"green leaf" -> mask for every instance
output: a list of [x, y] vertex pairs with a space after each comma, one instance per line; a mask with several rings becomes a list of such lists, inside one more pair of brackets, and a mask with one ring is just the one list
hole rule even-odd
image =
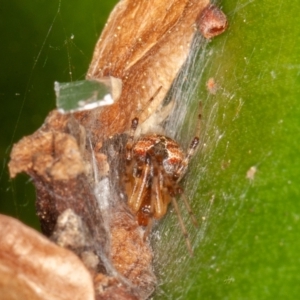
[[[299, 20], [300, 2], [252, 1], [227, 1], [221, 2], [229, 20], [229, 30], [209, 44], [209, 50], [213, 52], [208, 58], [202, 78], [200, 95], [203, 102], [203, 130], [200, 150], [194, 159], [186, 180], [185, 189], [200, 224], [196, 229], [191, 226], [188, 216], [184, 214], [194, 249], [194, 258], [189, 257], [175, 214], [170, 214], [161, 222], [153, 236], [156, 260], [155, 264], [160, 283], [154, 299], [297, 299], [300, 294], [300, 261], [299, 257], [300, 243], [299, 239], [300, 225], [300, 158], [299, 154], [300, 130], [300, 109], [297, 104], [300, 98], [300, 31]], [[208, 93], [205, 84], [209, 78], [214, 78], [218, 88], [216, 95]]]

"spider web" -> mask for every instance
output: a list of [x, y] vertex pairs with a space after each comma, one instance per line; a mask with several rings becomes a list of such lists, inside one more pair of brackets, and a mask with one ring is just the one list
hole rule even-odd
[[[50, 110], [55, 108], [53, 81], [65, 82], [83, 79], [89, 64], [93, 48], [109, 12], [117, 1], [99, 3], [94, 0], [85, 1], [77, 4], [69, 0], [59, 0], [52, 4], [41, 4], [18, 6], [14, 4], [7, 5], [6, 9], [25, 24], [34, 16], [36, 21], [30, 28], [22, 30], [10, 27], [11, 40], [8, 39], [8, 54], [1, 58], [12, 57], [6, 64], [8, 71], [2, 74], [1, 83], [10, 83], [1, 88], [2, 103], [8, 103], [6, 112], [9, 117], [2, 137], [1, 154], [2, 165], [0, 175], [1, 184], [0, 211], [14, 216], [33, 226], [38, 227], [34, 206], [34, 189], [27, 177], [22, 176], [13, 181], [8, 180], [7, 164], [12, 145], [25, 135], [30, 134], [39, 127]], [[176, 80], [168, 97], [176, 101], [175, 109], [164, 125], [166, 134], [175, 139], [186, 149], [194, 136], [198, 112], [199, 100], [202, 104], [202, 114], [200, 146], [184, 184], [185, 190], [200, 225], [197, 229], [193, 227], [181, 204], [180, 206], [195, 251], [205, 242], [211, 214], [221, 214], [214, 206], [215, 195], [211, 193], [203, 194], [199, 187], [204, 180], [211, 153], [217, 151], [219, 142], [223, 136], [222, 129], [214, 126], [215, 119], [226, 110], [226, 106], [221, 107], [204, 85], [208, 80], [211, 61], [217, 56], [222, 56], [222, 44], [215, 48], [213, 43], [208, 43], [198, 34], [193, 41], [192, 49], [187, 62]], [[189, 280], [181, 280], [197, 267], [190, 263], [190, 259], [175, 214], [171, 213], [153, 228], [152, 239], [155, 252], [155, 269], [159, 279], [159, 285], [154, 299], [172, 299], [168, 282], [181, 282], [174, 293], [184, 299], [193, 282]], [[220, 90], [229, 102], [235, 95], [219, 85]], [[26, 42], [33, 46], [24, 53], [23, 46]], [[27, 38], [35, 34], [39, 37], [35, 40], [28, 42]], [[237, 4], [237, 10], [229, 13], [233, 15], [242, 8], [242, 4]], [[215, 80], [218, 85], [218, 68], [214, 73]], [[78, 11], [87, 11], [86, 15], [78, 15]], [[24, 69], [18, 70], [21, 65]], [[96, 12], [101, 12], [101, 16]]]
[[[226, 65], [222, 56], [228, 38], [226, 34], [221, 42], [207, 42], [199, 35], [195, 36], [188, 59], [174, 83], [169, 97], [176, 100], [176, 108], [165, 124], [166, 133], [180, 143], [186, 150], [196, 131], [197, 116], [199, 112], [199, 101], [202, 104], [200, 110], [202, 117], [199, 149], [190, 164], [188, 172], [182, 184], [200, 225], [195, 229], [189, 216], [184, 207], [183, 202], [179, 201], [180, 207], [194, 250], [197, 254], [197, 258], [203, 258], [203, 266], [197, 264], [189, 255], [177, 219], [175, 211], [171, 208], [171, 212], [158, 224], [152, 234], [152, 243], [156, 253], [154, 265], [157, 271], [160, 283], [152, 299], [191, 299], [187, 296], [192, 290], [195, 295], [201, 295], [201, 287], [195, 274], [201, 274], [209, 269], [219, 271], [215, 256], [209, 257], [209, 265], [201, 250], [211, 243], [210, 233], [214, 228], [213, 220], [225, 213], [227, 209], [228, 201], [218, 206], [220, 199], [229, 200], [234, 194], [234, 188], [227, 194], [220, 195], [218, 191], [213, 189], [213, 180], [208, 173], [212, 158], [219, 150], [221, 141], [229, 147], [229, 142], [226, 142], [226, 133], [224, 129], [216, 124], [224, 124], [238, 118], [238, 113], [243, 105], [243, 99], [237, 99], [235, 91], [227, 90], [223, 76]], [[237, 1], [233, 10], [226, 11], [226, 15], [233, 21], [236, 14], [243, 18], [243, 9], [254, 1]], [[225, 152], [219, 156], [223, 158], [224, 168], [230, 163]], [[221, 241], [218, 247], [218, 251], [224, 250], [225, 244]], [[236, 114], [231, 115], [228, 111], [232, 111], [232, 105], [236, 106]], [[241, 201], [236, 210], [242, 210], [243, 205]], [[234, 223], [228, 237], [238, 224]], [[230, 282], [235, 281], [232, 277], [228, 276]], [[242, 198], [246, 195], [248, 188], [244, 192]], [[223, 64], [218, 65], [215, 60]]]

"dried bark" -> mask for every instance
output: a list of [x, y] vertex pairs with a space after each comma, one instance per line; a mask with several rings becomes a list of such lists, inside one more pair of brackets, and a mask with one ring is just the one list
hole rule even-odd
[[189, 53], [191, 42], [197, 29], [195, 21], [197, 17], [205, 7], [209, 4], [209, 0], [172, 0], [166, 1], [156, 0], [150, 1], [124, 0], [119, 3], [112, 12], [96, 46], [91, 64], [87, 74], [87, 78], [100, 78], [106, 76], [112, 76], [122, 79], [122, 93], [118, 102], [104, 109], [96, 109], [92, 113], [86, 112], [77, 113], [76, 117], [82, 125], [89, 128], [95, 138], [105, 138], [129, 130], [131, 121], [134, 117], [139, 116], [140, 124], [159, 109], [172, 83], [186, 59]]

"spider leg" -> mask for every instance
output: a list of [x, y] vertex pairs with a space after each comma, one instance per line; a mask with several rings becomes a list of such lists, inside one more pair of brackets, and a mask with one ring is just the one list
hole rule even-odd
[[141, 206], [144, 198], [144, 194], [147, 190], [146, 187], [148, 179], [148, 176], [150, 172], [150, 167], [151, 162], [150, 161], [150, 157], [146, 156], [145, 166], [142, 170], [141, 176], [133, 178], [135, 179], [135, 180], [133, 188], [132, 193], [128, 201], [128, 204], [132, 209], [134, 213], [137, 213]]
[[188, 165], [191, 158], [195, 152], [199, 143], [199, 139], [198, 137], [194, 137], [191, 143], [188, 151], [186, 156], [183, 160], [174, 174], [173, 177], [176, 182], [178, 182], [181, 180], [185, 173]]
[[156, 102], [154, 101], [153, 101], [159, 93], [163, 86], [159, 86], [157, 90], [155, 92], [144, 104], [140, 110], [139, 114], [138, 112], [138, 117], [140, 117], [143, 121], [143, 122], [145, 121], [143, 115], [146, 110], [146, 107], [149, 112], [149, 108], [153, 102]]
[[199, 105], [199, 110], [197, 122], [196, 131], [195, 136], [198, 137], [200, 136], [201, 132], [201, 127], [202, 111], [202, 103], [200, 100]]
[[151, 190], [151, 200], [150, 204], [151, 212], [152, 217], [150, 219], [144, 234], [144, 240], [145, 240], [151, 231], [153, 223], [153, 217], [157, 219], [159, 219], [163, 216], [164, 216], [167, 210], [167, 206], [168, 205], [163, 202], [163, 195], [162, 191], [163, 183], [163, 179], [161, 171], [161, 167], [155, 158], [154, 160], [153, 158], [153, 172]]
[[155, 164], [154, 167], [154, 172], [152, 188], [152, 200], [153, 214], [156, 219], [160, 219], [161, 218], [165, 215], [167, 211], [168, 205], [170, 202], [169, 195], [167, 190], [164, 185], [165, 184], [164, 179], [166, 175], [165, 174], [162, 164], [161, 160], [157, 159]]
[[191, 208], [186, 195], [185, 195], [183, 190], [180, 188], [179, 187], [178, 192], [183, 200], [186, 208], [190, 216], [195, 227], [198, 227], [198, 223], [194, 214]]
[[193, 256], [193, 252], [190, 241], [188, 234], [188, 233], [184, 224], [179, 208], [176, 200], [175, 197], [172, 197], [172, 203], [174, 207], [179, 220], [179, 222], [183, 235], [185, 239], [186, 244], [189, 252], [191, 256]]
[[151, 103], [155, 98], [158, 94], [162, 88], [162, 86], [159, 86], [159, 87], [156, 91], [151, 97], [151, 98], [147, 101]]
[[198, 122], [197, 120], [196, 134], [192, 140], [188, 149], [187, 154], [175, 173], [174, 174], [174, 180], [175, 178], [177, 182], [179, 182], [185, 173], [186, 170], [190, 160], [196, 151], [197, 148], [199, 144], [199, 139], [201, 128], [201, 116], [202, 104], [200, 101], [199, 107]]
[[139, 119], [137, 118], [135, 118], [133, 119], [132, 120], [130, 133], [126, 146], [126, 160], [129, 161], [132, 159], [132, 150], [134, 142], [134, 135], [138, 125]]

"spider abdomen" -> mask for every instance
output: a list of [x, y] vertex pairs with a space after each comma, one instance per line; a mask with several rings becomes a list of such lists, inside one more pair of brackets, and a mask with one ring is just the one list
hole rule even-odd
[[145, 162], [147, 156], [150, 157], [151, 161], [155, 160], [155, 162], [163, 166], [165, 172], [170, 175], [174, 173], [178, 167], [182, 162], [184, 158], [184, 153], [180, 146], [172, 139], [162, 135], [153, 134], [142, 137], [138, 140], [133, 147], [132, 151], [133, 153], [133, 157], [136, 161]]

